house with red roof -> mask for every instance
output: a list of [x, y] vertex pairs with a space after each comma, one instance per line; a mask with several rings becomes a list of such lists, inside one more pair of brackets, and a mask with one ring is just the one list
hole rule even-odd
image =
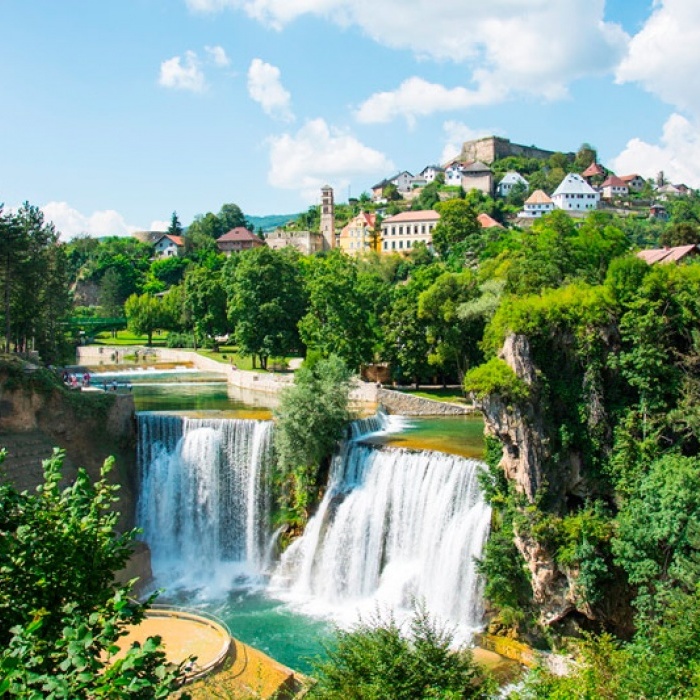
[[602, 198], [610, 200], [621, 197], [627, 197], [629, 194], [629, 187], [622, 179], [614, 175], [610, 175], [600, 186], [601, 194]]
[[237, 227], [220, 236], [216, 242], [217, 246], [222, 253], [229, 255], [233, 252], [240, 252], [265, 245], [263, 241], [257, 236], [250, 231], [243, 227]]
[[669, 247], [658, 249], [649, 249], [640, 251], [635, 255], [651, 265], [656, 264], [676, 263], [697, 257], [700, 252], [700, 245], [696, 244], [682, 245], [684, 246]]
[[492, 217], [486, 213], [481, 212], [477, 217], [477, 219], [482, 229], [491, 228], [504, 228], [504, 226]]
[[543, 190], [539, 189], [534, 192], [525, 200], [523, 209], [519, 212], [518, 216], [525, 218], [538, 218], [553, 211], [555, 206], [553, 201]]
[[185, 246], [183, 237], [166, 233], [157, 238], [154, 244], [155, 257], [160, 258], [175, 257], [182, 254], [184, 251]]
[[580, 174], [583, 178], [590, 186], [594, 181], [599, 182], [606, 177], [606, 171], [604, 167], [597, 162], [593, 162]]
[[419, 241], [424, 243], [432, 249], [432, 233], [440, 217], [439, 213], [433, 210], [419, 210], [403, 212], [386, 218], [381, 223], [381, 253], [402, 252], [409, 252]]
[[376, 214], [361, 211], [358, 215], [351, 219], [341, 231], [338, 237], [338, 245], [344, 253], [354, 256], [375, 249], [375, 245], [379, 237], [375, 232], [376, 218]]
[[645, 179], [638, 174], [634, 173], [632, 174], [624, 175], [620, 176], [620, 179], [627, 184], [630, 192], [640, 192], [644, 187], [646, 183]]

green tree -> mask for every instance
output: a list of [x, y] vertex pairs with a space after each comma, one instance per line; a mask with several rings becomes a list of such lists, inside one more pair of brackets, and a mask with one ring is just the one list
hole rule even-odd
[[453, 375], [456, 370], [460, 384], [469, 365], [479, 363], [482, 357], [478, 344], [483, 332], [483, 322], [477, 318], [462, 317], [457, 313], [460, 306], [476, 298], [479, 294], [476, 276], [470, 271], [459, 273], [444, 273], [426, 290], [420, 294], [418, 301], [418, 317], [427, 322], [427, 338], [430, 345], [429, 363], [445, 375]]
[[181, 236], [183, 233], [183, 228], [175, 211], [172, 212], [170, 225], [167, 230], [168, 235], [172, 235]]
[[309, 698], [321, 700], [413, 700], [465, 700], [469, 698], [488, 698], [494, 688], [474, 661], [469, 649], [451, 650], [452, 636], [450, 632], [437, 626], [423, 610], [419, 609], [413, 614], [408, 635], [393, 618], [383, 619], [377, 616], [367, 622], [361, 622], [349, 631], [337, 630], [334, 644], [326, 647], [327, 660], [315, 662], [314, 675], [317, 680], [310, 693]]
[[162, 327], [162, 310], [160, 302], [158, 298], [147, 294], [141, 295], [133, 295], [127, 299], [124, 309], [129, 330], [138, 335], [145, 334], [148, 336], [147, 344], [152, 346], [152, 338], [153, 332]]
[[98, 301], [104, 316], [108, 318], [120, 317], [123, 313], [123, 305], [125, 300], [121, 296], [121, 288], [119, 274], [115, 269], [110, 268], [105, 272], [100, 283]]
[[671, 247], [700, 243], [700, 233], [699, 224], [695, 222], [679, 222], [681, 223], [671, 224], [665, 229], [661, 235], [660, 240], [661, 245]]
[[262, 368], [266, 370], [269, 357], [281, 357], [300, 350], [301, 343], [297, 326], [306, 309], [305, 292], [301, 278], [299, 256], [289, 249], [277, 252], [265, 246], [243, 252], [240, 256], [231, 256], [227, 262], [223, 274], [228, 296], [228, 318], [234, 331], [239, 354], [258, 356]]
[[436, 209], [440, 214], [440, 218], [433, 232], [433, 246], [440, 256], [445, 257], [456, 244], [464, 242], [473, 250], [477, 249], [480, 237], [481, 227], [477, 219], [477, 212], [472, 204], [462, 199], [453, 199], [436, 204]]
[[114, 461], [106, 461], [99, 481], [93, 485], [84, 470], [80, 470], [73, 485], [60, 490], [63, 453], [55, 450], [52, 458], [44, 462], [44, 481], [34, 494], [18, 491], [8, 483], [0, 486], [0, 613], [0, 696], [10, 698], [52, 698], [67, 700], [102, 698], [110, 700], [164, 698], [179, 686], [180, 669], [168, 669], [158, 638], [151, 638], [142, 646], [133, 646], [122, 660], [114, 660], [115, 644], [127, 626], [141, 622], [148, 604], [138, 604], [130, 595], [132, 584], [116, 584], [114, 574], [126, 564], [136, 531], [119, 534], [114, 531], [119, 514], [115, 509], [117, 488], [106, 481]]
[[371, 303], [359, 293], [357, 282], [358, 277], [357, 262], [334, 249], [330, 254], [312, 259], [306, 275], [305, 284], [309, 300], [308, 310], [299, 323], [300, 336], [307, 348], [316, 350], [325, 356], [335, 354], [341, 357], [349, 367], [359, 368], [360, 363], [371, 361], [376, 340], [373, 336], [372, 330], [375, 326], [368, 313]]
[[215, 335], [221, 335], [228, 332], [229, 326], [226, 314], [226, 293], [222, 284], [221, 271], [201, 264], [189, 269], [184, 280], [184, 318], [194, 333], [197, 341], [200, 345], [211, 342]]
[[280, 492], [280, 506], [288, 513], [287, 518], [302, 526], [308, 517], [308, 509], [322, 485], [320, 476], [326, 471], [328, 460], [337, 447], [350, 418], [348, 410], [350, 372], [342, 360], [335, 354], [314, 363], [306, 362], [295, 374], [294, 385], [281, 393], [279, 408], [275, 410], [276, 427], [274, 437], [276, 460], [277, 481]]

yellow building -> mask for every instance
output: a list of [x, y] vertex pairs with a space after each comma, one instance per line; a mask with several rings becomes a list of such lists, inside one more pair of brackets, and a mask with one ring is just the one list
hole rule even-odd
[[361, 212], [347, 223], [347, 225], [342, 229], [338, 239], [339, 246], [344, 253], [354, 256], [373, 250], [377, 250], [376, 246], [379, 239], [378, 233], [375, 233], [376, 215], [373, 213]]

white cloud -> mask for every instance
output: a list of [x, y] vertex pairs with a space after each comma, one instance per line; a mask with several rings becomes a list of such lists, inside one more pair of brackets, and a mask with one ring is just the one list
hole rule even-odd
[[248, 91], [251, 98], [260, 104], [264, 112], [270, 116], [286, 121], [292, 121], [294, 117], [290, 107], [291, 101], [291, 95], [281, 84], [279, 68], [263, 61], [256, 57], [251, 63], [248, 72]]
[[446, 139], [441, 158], [440, 163], [445, 163], [457, 157], [460, 153], [464, 142], [492, 135], [499, 133], [497, 129], [475, 130], [464, 123], [450, 120], [443, 123], [443, 131]]
[[354, 177], [379, 177], [396, 168], [384, 154], [361, 143], [351, 134], [328, 126], [324, 120], [319, 118], [308, 122], [295, 135], [287, 134], [270, 138], [270, 168], [267, 181], [274, 187], [291, 190], [297, 190], [306, 201], [313, 202], [318, 198], [318, 189], [327, 183], [338, 189], [346, 188]]
[[689, 110], [700, 123], [700, 92], [694, 88], [700, 68], [700, 4], [695, 0], [656, 0], [654, 11], [638, 34], [631, 39], [627, 55], [618, 67], [616, 76], [618, 82], [638, 82], [648, 91], [680, 109]]
[[58, 202], [52, 201], [41, 207], [46, 220], [53, 222], [60, 235], [61, 240], [68, 240], [80, 234], [86, 233], [94, 237], [111, 236], [129, 236], [140, 227], [127, 224], [122, 215], [113, 210], [94, 211], [91, 215], [85, 215], [73, 208], [66, 202]]
[[659, 171], [663, 171], [666, 178], [675, 183], [683, 183], [695, 188], [700, 187], [700, 131], [687, 118], [674, 113], [665, 123], [659, 144], [650, 144], [638, 138], [630, 140], [623, 151], [611, 161], [611, 166], [616, 173], [623, 174], [637, 173], [647, 178], [656, 176]]
[[363, 103], [356, 112], [358, 122], [367, 123], [389, 122], [398, 117], [404, 117], [411, 125], [417, 116], [424, 116], [440, 111], [448, 111], [462, 109], [481, 104], [489, 104], [498, 99], [487, 87], [479, 91], [474, 91], [461, 87], [450, 89], [438, 84], [430, 83], [418, 77], [412, 77], [403, 82], [396, 91], [376, 93]]
[[226, 67], [230, 64], [230, 60], [223, 47], [216, 45], [218, 46], [205, 46], [205, 50], [211, 62], [212, 62], [219, 67]]
[[[466, 65], [465, 82], [470, 88], [458, 92], [436, 85], [431, 90], [441, 98], [435, 107], [440, 110], [503, 101], [515, 93], [557, 100], [566, 95], [568, 83], [584, 76], [612, 71], [624, 54], [629, 38], [620, 26], [604, 20], [605, 0], [464, 0], [451, 4], [447, 11], [437, 11], [434, 0], [306, 0], [187, 0], [191, 9], [214, 12], [228, 7], [242, 9], [252, 18], [278, 29], [303, 15], [318, 15], [342, 26], [355, 25], [377, 43], [396, 49], [411, 51], [420, 57]], [[397, 113], [396, 104], [408, 99], [408, 86], [405, 82], [397, 91], [373, 96], [362, 107], [360, 113], [366, 120]], [[419, 107], [412, 102], [415, 117], [428, 113], [425, 103]]]
[[194, 92], [200, 92], [204, 90], [206, 86], [204, 74], [201, 69], [200, 61], [197, 55], [194, 51], [187, 51], [183, 57], [177, 56], [162, 62], [160, 67], [159, 84], [163, 86], [175, 89], [188, 90]]

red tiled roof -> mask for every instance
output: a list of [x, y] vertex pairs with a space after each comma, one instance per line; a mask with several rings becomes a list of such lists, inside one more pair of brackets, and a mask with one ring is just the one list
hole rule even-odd
[[237, 227], [227, 232], [217, 239], [217, 242], [237, 242], [249, 240], [259, 240], [257, 236], [245, 228], [243, 227]]
[[484, 213], [480, 213], [477, 218], [482, 228], [490, 228], [495, 227], [504, 228], [501, 224], [488, 214]]
[[627, 187], [627, 183], [623, 180], [615, 175], [611, 175], [602, 183], [601, 187], [605, 188], [606, 187]]
[[543, 190], [539, 189], [534, 192], [525, 200], [525, 204], [553, 204], [552, 200]]
[[637, 178], [641, 178], [641, 176], [637, 174], [631, 174], [627, 175], [623, 175], [619, 178], [626, 183], [628, 183]]
[[420, 221], [438, 221], [440, 218], [440, 214], [433, 210], [419, 210], [415, 211], [407, 211], [385, 218], [382, 224], [391, 223], [398, 223]]
[[688, 245], [657, 249], [650, 249], [639, 251], [636, 256], [649, 264], [662, 263], [677, 262], [690, 254], [698, 254], [699, 250], [697, 243]]
[[605, 175], [605, 172], [601, 165], [595, 162], [594, 162], [583, 171], [582, 176], [585, 177], [589, 177], [601, 175]]
[[169, 234], [163, 234], [156, 242], [156, 243], [160, 241], [164, 238], [168, 239], [180, 247], [184, 246], [184, 241], [183, 237]]

